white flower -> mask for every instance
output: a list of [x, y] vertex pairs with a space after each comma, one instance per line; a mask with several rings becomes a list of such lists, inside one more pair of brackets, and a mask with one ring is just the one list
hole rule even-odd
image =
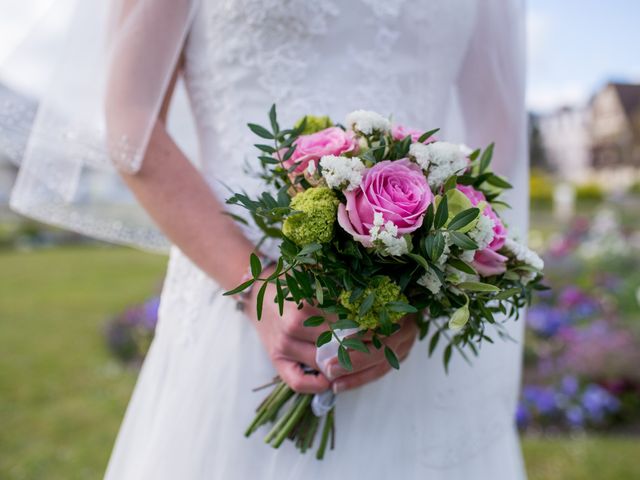
[[345, 120], [345, 124], [354, 131], [358, 131], [366, 135], [370, 135], [373, 131], [388, 132], [391, 128], [391, 122], [376, 112], [363, 110], [356, 110], [347, 115]]
[[350, 191], [355, 189], [361, 184], [365, 167], [362, 161], [358, 157], [350, 158], [342, 156], [327, 155], [322, 157], [319, 164], [322, 168], [322, 175], [327, 184], [330, 188], [345, 188]]
[[494, 229], [495, 225], [495, 221], [489, 217], [481, 214], [478, 219], [478, 221], [472, 230], [468, 232], [469, 237], [478, 245], [478, 250], [483, 250], [493, 241], [495, 234]]
[[460, 255], [460, 259], [465, 262], [469, 263], [473, 262], [475, 255], [476, 251], [474, 250], [464, 250]]
[[445, 242], [443, 251], [439, 258], [435, 261], [438, 265], [442, 266], [445, 264], [449, 257], [450, 252], [450, 248], [452, 244], [449, 233], [447, 232], [443, 232], [443, 235]]
[[400, 256], [409, 252], [409, 246], [407, 240], [402, 236], [398, 237], [398, 230], [396, 225], [391, 221], [384, 222], [383, 214], [379, 212], [374, 212], [374, 224], [369, 231], [371, 237], [371, 241], [378, 244], [381, 248], [383, 255]]
[[450, 176], [462, 170], [467, 167], [468, 161], [465, 154], [459, 145], [446, 142], [434, 142], [426, 145], [414, 143], [410, 146], [409, 155], [414, 158], [424, 171], [428, 170], [427, 178], [431, 188], [436, 189], [442, 185]]
[[517, 242], [512, 239], [508, 238], [505, 242], [504, 248], [509, 252], [520, 262], [533, 268], [541, 271], [544, 267], [544, 261], [540, 258], [538, 254], [524, 245]]
[[417, 280], [418, 284], [423, 286], [433, 293], [434, 295], [438, 293], [442, 287], [442, 283], [436, 273], [430, 268], [424, 275]]

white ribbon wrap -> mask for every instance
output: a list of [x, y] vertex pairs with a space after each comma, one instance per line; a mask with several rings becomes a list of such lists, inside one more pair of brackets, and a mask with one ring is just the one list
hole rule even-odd
[[[316, 354], [316, 363], [323, 374], [329, 378], [327, 368], [330, 361], [337, 356], [339, 346], [339, 342], [334, 335], [330, 341], [318, 348]], [[327, 414], [334, 406], [336, 402], [336, 396], [332, 390], [327, 390], [314, 396], [311, 403], [312, 412], [319, 418]], [[351, 329], [336, 330], [335, 334], [341, 340], [355, 333], [360, 329], [353, 328]]]

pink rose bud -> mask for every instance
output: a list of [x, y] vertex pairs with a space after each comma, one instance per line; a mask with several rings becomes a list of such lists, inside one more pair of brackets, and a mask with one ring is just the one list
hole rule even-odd
[[385, 222], [392, 221], [398, 228], [398, 236], [412, 232], [421, 226], [426, 209], [433, 200], [433, 195], [420, 167], [406, 159], [395, 161], [382, 161], [365, 171], [361, 185], [355, 190], [345, 192], [346, 206], [340, 203], [338, 211], [338, 221], [341, 227], [357, 240], [367, 247], [372, 245], [370, 230], [374, 224], [374, 213], [381, 213]]
[[506, 262], [508, 258], [488, 248], [476, 252], [472, 265], [481, 276], [486, 277], [501, 274], [506, 271]]
[[321, 157], [327, 155], [334, 155], [338, 156], [350, 152], [356, 152], [358, 145], [353, 132], [350, 131], [346, 132], [338, 127], [330, 127], [312, 134], [299, 136], [294, 143], [296, 147], [292, 155], [284, 164], [286, 168], [291, 168], [294, 164], [298, 164], [295, 173], [303, 173], [307, 168], [310, 162], [313, 162], [316, 166]]
[[[392, 127], [392, 136], [394, 140], [398, 141], [402, 140], [408, 136], [411, 136], [412, 142], [418, 142], [420, 137], [426, 132], [415, 129], [406, 127], [402, 125], [397, 124]], [[430, 143], [436, 141], [436, 137], [432, 136], [427, 139], [426, 143]]]

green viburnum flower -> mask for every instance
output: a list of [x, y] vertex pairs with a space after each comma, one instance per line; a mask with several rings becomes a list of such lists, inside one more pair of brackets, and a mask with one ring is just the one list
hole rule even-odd
[[[380, 313], [387, 303], [392, 302], [407, 302], [407, 298], [402, 294], [399, 286], [386, 276], [375, 277], [361, 296], [355, 301], [351, 302], [351, 291], [343, 291], [339, 298], [340, 304], [350, 311], [348, 318], [358, 323], [362, 328], [373, 329], [380, 326]], [[364, 315], [360, 316], [359, 312], [362, 304], [373, 292], [374, 300], [372, 306]], [[392, 323], [398, 322], [405, 314], [401, 312], [394, 312], [387, 309], [389, 318]]]
[[285, 219], [282, 230], [285, 236], [301, 246], [313, 243], [326, 243], [332, 240], [339, 201], [333, 191], [326, 187], [313, 187], [299, 193], [291, 200], [291, 209], [298, 211]]
[[294, 128], [298, 128], [306, 117], [306, 122], [305, 127], [301, 134], [305, 135], [315, 133], [317, 132], [333, 126], [333, 122], [331, 120], [328, 116], [319, 116], [307, 115], [303, 117], [296, 122]]

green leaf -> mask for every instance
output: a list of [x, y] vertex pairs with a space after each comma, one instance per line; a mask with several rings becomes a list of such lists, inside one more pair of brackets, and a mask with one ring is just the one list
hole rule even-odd
[[287, 274], [285, 276], [285, 280], [288, 288], [293, 297], [297, 301], [305, 296], [301, 291], [296, 280], [291, 275]]
[[474, 207], [475, 208], [470, 208], [459, 213], [452, 219], [447, 228], [451, 230], [459, 230], [472, 222], [478, 218], [480, 211], [479, 209]]
[[443, 360], [446, 374], [447, 372], [448, 374], [448, 367], [450, 362], [452, 351], [452, 345], [450, 342], [445, 349], [443, 355]]
[[428, 354], [430, 356], [431, 356], [435, 349], [439, 341], [440, 337], [440, 330], [437, 330], [431, 338], [429, 343]]
[[458, 283], [458, 287], [466, 290], [482, 292], [500, 292], [499, 288], [493, 285], [485, 283], [479, 282], [463, 282], [459, 284]]
[[444, 236], [442, 232], [438, 231], [434, 236], [428, 238], [427, 240], [433, 239], [430, 243], [430, 249], [428, 252], [431, 259], [435, 262], [440, 258], [444, 251], [446, 243]]
[[330, 342], [333, 336], [332, 332], [329, 330], [323, 332], [317, 337], [316, 342], [316, 346], [319, 347]]
[[494, 174], [490, 176], [489, 176], [486, 181], [490, 184], [497, 187], [505, 189], [510, 189], [514, 187], [507, 181], [501, 177]]
[[415, 261], [426, 270], [430, 269], [429, 268], [429, 265], [426, 259], [423, 257], [419, 255], [411, 253], [409, 253], [406, 255]]
[[306, 327], [315, 327], [319, 326], [323, 324], [325, 320], [324, 317], [316, 315], [317, 316], [312, 316], [306, 319], [303, 324]]
[[256, 279], [258, 278], [262, 271], [262, 266], [259, 258], [255, 253], [251, 253], [250, 258], [250, 269], [253, 277]]
[[359, 311], [359, 313], [358, 311], [360, 317], [364, 316], [372, 307], [375, 300], [375, 293], [373, 292], [366, 297], [360, 306]]
[[316, 299], [318, 303], [320, 305], [324, 303], [324, 294], [322, 285], [316, 276], [315, 281], [315, 289]]
[[249, 123], [248, 126], [252, 132], [259, 136], [260, 137], [266, 139], [273, 139], [275, 138], [273, 134], [263, 127], [259, 125], [251, 123]]
[[494, 143], [491, 143], [484, 151], [482, 154], [480, 161], [479, 167], [480, 173], [484, 173], [490, 164], [492, 158], [494, 147]]
[[415, 307], [407, 303], [399, 301], [388, 302], [386, 306], [389, 310], [393, 312], [406, 313], [416, 313], [419, 311]]
[[382, 344], [378, 336], [374, 334], [372, 338], [372, 343], [375, 348], [379, 350], [382, 346]]
[[231, 296], [241, 292], [253, 284], [255, 280], [251, 279], [230, 290], [223, 293], [223, 296]]
[[447, 198], [445, 195], [441, 200], [436, 211], [434, 221], [434, 228], [438, 229], [444, 226], [448, 218], [448, 203]]
[[283, 314], [285, 297], [282, 288], [281, 280], [279, 278], [277, 279], [276, 280], [276, 297], [278, 305], [279, 311], [279, 315], [282, 316]]
[[433, 225], [434, 215], [434, 207], [432, 202], [428, 207], [425, 216], [423, 220], [422, 228], [426, 231], [432, 230], [431, 229]]
[[453, 243], [464, 250], [478, 250], [478, 245], [467, 235], [456, 231], [451, 231], [449, 237]]
[[387, 346], [385, 346], [384, 351], [385, 356], [390, 366], [395, 369], [399, 369], [400, 367], [399, 361], [396, 355], [393, 351], [392, 349]]
[[342, 330], [354, 328], [359, 328], [359, 324], [356, 322], [352, 320], [348, 319], [344, 318], [346, 319], [340, 319], [333, 323], [332, 325], [333, 329], [338, 329]]
[[501, 300], [505, 300], [521, 292], [521, 288], [512, 288], [507, 290], [506, 290], [499, 293], [495, 296], [495, 299]]
[[419, 137], [418, 141], [419, 143], [423, 143], [429, 138], [439, 131], [441, 129], [437, 128], [432, 130], [431, 130], [424, 133]]
[[269, 112], [269, 117], [272, 129], [276, 135], [279, 131], [279, 126], [277, 122], [276, 106], [277, 105], [273, 104]]
[[348, 348], [365, 353], [369, 353], [369, 350], [365, 343], [359, 338], [350, 337], [343, 340], [343, 345]]
[[347, 349], [340, 345], [338, 351], [338, 359], [339, 363], [345, 370], [350, 371], [353, 369], [349, 353], [348, 353]]
[[449, 258], [448, 263], [448, 264], [457, 269], [468, 274], [473, 275], [477, 273], [476, 270], [462, 260], [455, 258]]
[[257, 319], [261, 321], [264, 298], [264, 297], [268, 283], [264, 282], [259, 291], [257, 297], [256, 301]]
[[322, 245], [317, 243], [313, 243], [307, 245], [301, 249], [301, 250], [298, 254], [298, 256], [304, 256], [317, 251], [321, 249]]
[[457, 177], [458, 176], [454, 175], [447, 179], [443, 186], [443, 192], [447, 192], [453, 188], [457, 185]]

